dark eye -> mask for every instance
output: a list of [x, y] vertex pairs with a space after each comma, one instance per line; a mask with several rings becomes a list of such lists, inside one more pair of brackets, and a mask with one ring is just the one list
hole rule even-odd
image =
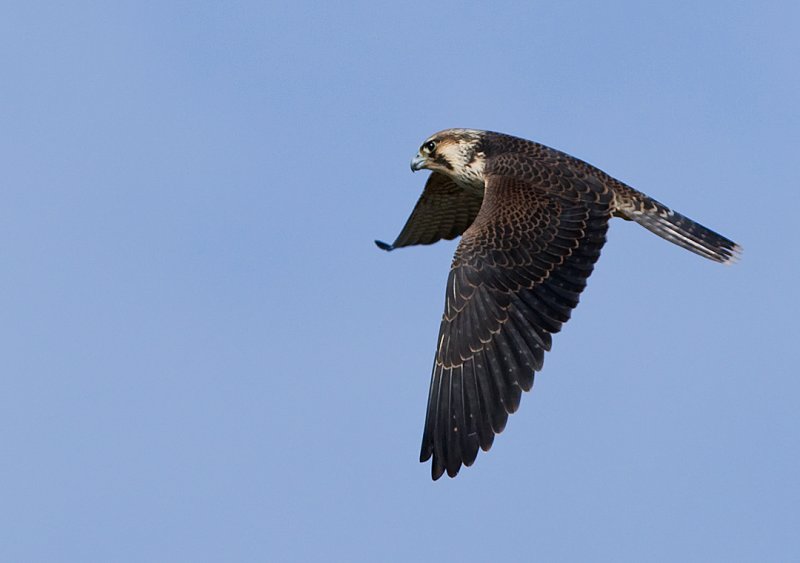
[[433, 141], [427, 141], [423, 146], [424, 149], [428, 152], [432, 152], [434, 151], [436, 147], [436, 143]]

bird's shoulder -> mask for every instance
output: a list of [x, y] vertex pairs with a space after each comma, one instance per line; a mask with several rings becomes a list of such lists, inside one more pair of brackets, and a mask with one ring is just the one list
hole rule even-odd
[[592, 165], [566, 153], [537, 142], [498, 133], [489, 133], [486, 137], [487, 154], [484, 173], [487, 185], [500, 178], [510, 178], [528, 185], [533, 189], [551, 194], [584, 199], [587, 194], [592, 194], [591, 198], [613, 191], [612, 178]]

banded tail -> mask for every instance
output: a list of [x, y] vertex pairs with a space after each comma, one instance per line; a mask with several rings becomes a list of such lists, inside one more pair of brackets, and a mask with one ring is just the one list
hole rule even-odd
[[725, 264], [734, 263], [740, 256], [742, 249], [738, 244], [639, 192], [626, 186], [626, 190], [622, 193], [617, 189], [617, 214], [625, 219], [632, 220], [659, 236], [673, 243], [708, 259]]

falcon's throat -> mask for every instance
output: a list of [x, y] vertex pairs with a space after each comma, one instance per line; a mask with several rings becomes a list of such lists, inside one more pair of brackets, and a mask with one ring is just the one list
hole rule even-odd
[[461, 141], [443, 148], [443, 155], [451, 165], [451, 169], [441, 171], [462, 187], [469, 190], [483, 192], [485, 183], [484, 176], [486, 154], [474, 145], [476, 144]]

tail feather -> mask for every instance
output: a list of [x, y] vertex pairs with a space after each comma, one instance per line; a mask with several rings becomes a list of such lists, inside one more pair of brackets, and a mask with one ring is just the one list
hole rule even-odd
[[665, 239], [675, 244], [711, 260], [722, 263], [732, 263], [736, 261], [741, 253], [741, 247], [729, 239], [647, 197], [648, 201], [631, 209], [625, 209], [624, 218], [632, 220]]

